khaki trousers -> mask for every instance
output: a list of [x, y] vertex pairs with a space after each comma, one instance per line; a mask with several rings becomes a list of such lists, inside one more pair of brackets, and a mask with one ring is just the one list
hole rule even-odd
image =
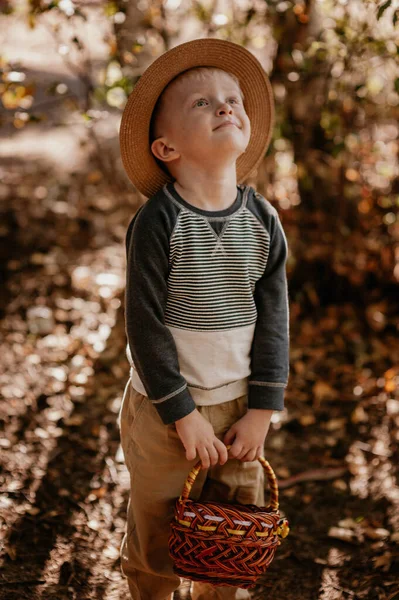
[[[169, 525], [174, 515], [175, 499], [181, 494], [186, 476], [199, 459], [198, 455], [192, 462], [187, 460], [184, 447], [173, 424], [165, 425], [150, 400], [132, 388], [130, 377], [126, 385], [118, 420], [123, 453], [130, 476], [130, 494], [127, 511], [127, 528], [121, 547], [121, 569], [128, 582], [130, 593], [133, 600], [171, 600], [181, 581], [179, 576], [173, 572], [173, 563], [168, 552]], [[259, 461], [243, 462], [237, 459], [230, 459], [223, 465], [218, 464], [199, 472], [189, 496], [194, 500], [215, 500], [221, 502], [264, 505], [264, 471]], [[214, 406], [197, 406], [199, 412], [212, 424], [216, 436], [222, 440], [228, 429], [247, 412], [247, 395]], [[215, 586], [200, 582], [192, 582], [192, 600], [234, 600], [250, 598], [248, 590], [227, 586]]]

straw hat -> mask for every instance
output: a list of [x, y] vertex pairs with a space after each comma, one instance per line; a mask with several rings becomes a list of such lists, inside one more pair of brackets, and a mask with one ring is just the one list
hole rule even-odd
[[230, 72], [238, 77], [244, 96], [244, 106], [251, 123], [251, 136], [246, 151], [237, 158], [237, 184], [243, 183], [260, 163], [266, 152], [271, 138], [274, 122], [274, 105], [272, 88], [268, 77], [257, 58], [245, 48], [233, 42], [214, 38], [200, 38], [178, 45], [159, 56], [145, 71], [140, 77], [128, 99], [122, 115], [119, 136], [122, 161], [128, 177], [139, 191], [147, 197], [154, 195], [165, 183], [175, 181], [158, 165], [150, 147], [150, 126], [152, 113], [159, 96], [170, 81], [179, 74], [188, 69], [201, 66], [213, 66]]

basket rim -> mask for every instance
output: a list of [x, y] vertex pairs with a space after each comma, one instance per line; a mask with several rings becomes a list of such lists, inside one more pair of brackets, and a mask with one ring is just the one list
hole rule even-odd
[[[211, 506], [226, 507], [229, 509], [241, 509], [240, 512], [250, 512], [252, 514], [256, 514], [260, 512], [266, 512], [269, 514], [281, 515], [279, 508], [273, 509], [271, 502], [266, 506], [259, 507], [258, 505], [249, 503], [248, 504], [234, 503], [223, 502], [208, 500], [200, 501], [202, 500], [193, 500], [189, 498], [183, 498], [180, 495], [176, 500], [176, 505], [181, 506], [189, 504], [193, 506], [199, 505], [202, 506]], [[241, 510], [247, 508], [248, 511]], [[249, 508], [252, 510], [248, 510]]]

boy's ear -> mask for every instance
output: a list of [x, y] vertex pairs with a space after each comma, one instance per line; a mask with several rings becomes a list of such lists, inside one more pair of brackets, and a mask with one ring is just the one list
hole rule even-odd
[[159, 160], [165, 162], [169, 162], [179, 157], [180, 153], [173, 148], [167, 145], [167, 141], [165, 137], [160, 137], [153, 141], [151, 145], [151, 150], [155, 157]]

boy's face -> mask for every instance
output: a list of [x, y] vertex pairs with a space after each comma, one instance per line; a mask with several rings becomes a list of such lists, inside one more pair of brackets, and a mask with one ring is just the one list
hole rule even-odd
[[[202, 74], [200, 78], [194, 72], [190, 77], [174, 81], [164, 93], [164, 102], [156, 132], [159, 136], [152, 144], [152, 150], [157, 157], [167, 163], [168, 168], [186, 163], [192, 167], [200, 163], [202, 167], [228, 164], [237, 159], [246, 149], [250, 140], [251, 127], [249, 118], [245, 110], [241, 94], [236, 82], [226, 73], [219, 71]], [[233, 121], [234, 125], [220, 125], [229, 120]]]

